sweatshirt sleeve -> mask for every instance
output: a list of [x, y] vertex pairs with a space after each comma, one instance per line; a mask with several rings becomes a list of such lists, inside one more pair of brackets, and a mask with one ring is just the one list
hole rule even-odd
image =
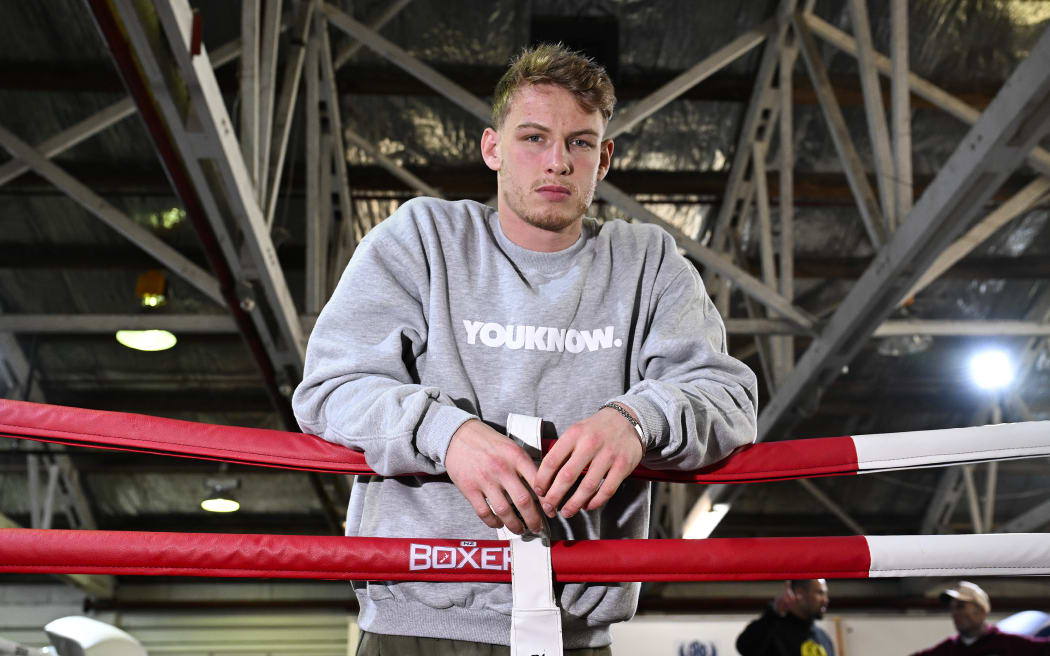
[[695, 268], [683, 261], [684, 265], [657, 296], [651, 321], [640, 350], [641, 381], [635, 384], [623, 395], [614, 399], [631, 408], [639, 419], [648, 447], [642, 464], [655, 469], [692, 470], [721, 460], [736, 448], [754, 442], [757, 431], [757, 381], [753, 372], [744, 364], [728, 354], [724, 325]]
[[426, 350], [427, 322], [424, 310], [428, 279], [424, 248], [401, 211], [369, 233], [357, 248], [334, 293], [318, 317], [308, 344], [303, 380], [295, 391], [291, 405], [302, 430], [364, 453], [369, 466], [381, 475], [390, 476], [412, 473], [435, 474], [444, 473], [444, 457], [453, 433], [474, 415], [455, 406], [451, 398], [437, 387], [420, 385], [414, 362]]

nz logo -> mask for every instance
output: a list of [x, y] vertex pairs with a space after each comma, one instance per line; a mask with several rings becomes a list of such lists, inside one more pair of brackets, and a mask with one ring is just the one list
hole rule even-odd
[[707, 643], [703, 643], [695, 640], [689, 643], [681, 643], [678, 652], [678, 656], [718, 656], [717, 650], [713, 642]]

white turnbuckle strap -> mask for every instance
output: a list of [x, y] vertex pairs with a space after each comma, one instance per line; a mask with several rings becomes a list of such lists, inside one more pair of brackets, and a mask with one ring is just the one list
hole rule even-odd
[[[503, 528], [499, 529], [499, 538], [509, 540], [511, 551], [513, 605], [510, 644], [510, 656], [563, 656], [560, 610], [554, 601], [549, 530], [544, 516], [544, 528], [541, 535], [529, 533], [519, 536]], [[542, 456], [540, 437], [541, 418], [509, 413], [507, 421], [507, 435], [523, 445], [529, 455], [538, 462]]]

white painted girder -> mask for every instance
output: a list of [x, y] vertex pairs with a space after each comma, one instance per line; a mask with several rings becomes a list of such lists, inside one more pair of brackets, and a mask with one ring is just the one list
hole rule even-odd
[[[141, 7], [130, 0], [115, 0], [114, 5], [124, 25], [132, 52], [136, 58], [162, 117], [217, 238], [225, 259], [240, 283], [243, 306], [253, 309], [249, 314], [276, 370], [289, 377], [300, 375], [305, 355], [305, 339], [250, 177], [220, 91], [205, 47], [196, 55], [191, 54], [192, 12], [186, 0], [173, 0], [156, 3], [157, 28], [148, 28], [139, 12]], [[170, 47], [157, 52], [150, 29], [159, 29]], [[168, 85], [172, 76], [180, 78], [188, 95]], [[238, 234], [231, 234], [231, 222]]]
[[88, 188], [6, 129], [0, 125], [0, 145], [25, 164], [65, 193], [74, 201], [134, 244], [154, 257], [170, 270], [217, 303], [225, 304], [217, 281], [210, 274], [148, 231], [137, 224]]
[[1038, 140], [1050, 131], [1050, 68], [1044, 64], [1050, 60], [1050, 34], [1049, 30], [1035, 45], [949, 159], [900, 227], [849, 293], [818, 338], [814, 341], [784, 384], [768, 403], [759, 418], [759, 439], [765, 439], [802, 397], [816, 386], [829, 384], [892, 310], [914, 282], [940, 251], [959, 235], [1009, 174], [1022, 162]]

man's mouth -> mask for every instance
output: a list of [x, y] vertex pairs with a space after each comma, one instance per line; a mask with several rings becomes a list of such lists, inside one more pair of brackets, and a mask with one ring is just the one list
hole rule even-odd
[[537, 188], [536, 190], [544, 199], [552, 201], [560, 201], [571, 196], [571, 190], [566, 187], [558, 185], [545, 185]]

